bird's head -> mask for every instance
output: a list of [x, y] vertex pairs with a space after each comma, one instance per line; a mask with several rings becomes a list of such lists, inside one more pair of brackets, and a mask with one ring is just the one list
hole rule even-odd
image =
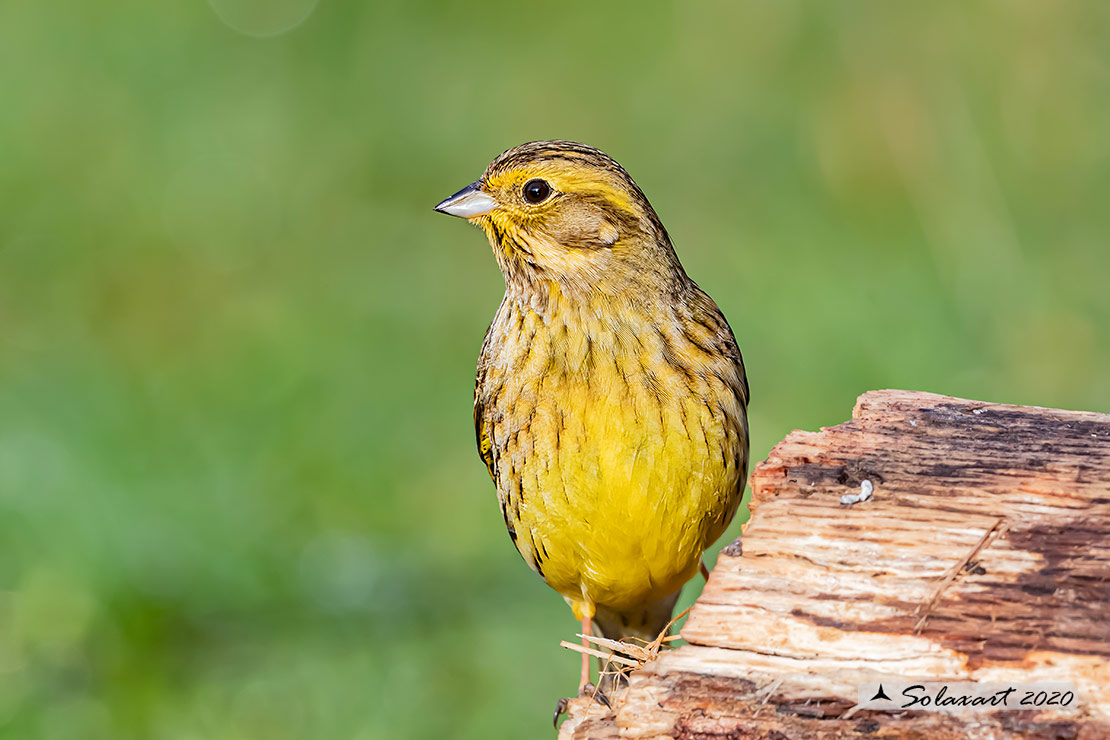
[[438, 204], [435, 210], [469, 220], [485, 230], [507, 282], [533, 285], [540, 282], [593, 290], [622, 290], [631, 284], [656, 283], [685, 277], [662, 223], [638, 186], [617, 162], [598, 149], [570, 141], [530, 142], [508, 150], [493, 160], [480, 179]]

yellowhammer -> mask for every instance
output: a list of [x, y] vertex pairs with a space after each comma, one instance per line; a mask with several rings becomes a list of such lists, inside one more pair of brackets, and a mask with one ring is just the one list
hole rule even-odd
[[[567, 600], [586, 635], [595, 623], [605, 637], [652, 640], [666, 627], [682, 585], [697, 572], [703, 551], [724, 531], [740, 503], [748, 466], [748, 385], [740, 351], [730, 327], [713, 300], [685, 274], [664, 227], [639, 187], [619, 164], [600, 150], [571, 141], [543, 141], [524, 144], [498, 155], [480, 179], [437, 205], [435, 210], [468, 219], [486, 232], [507, 285], [504, 297], [487, 332], [477, 365], [474, 417], [479, 452], [495, 484], [508, 532], [524, 560]], [[581, 691], [589, 680], [588, 663], [584, 654]]]

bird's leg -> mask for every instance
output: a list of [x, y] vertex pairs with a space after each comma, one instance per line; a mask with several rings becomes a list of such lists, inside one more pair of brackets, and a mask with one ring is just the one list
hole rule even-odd
[[[611, 706], [607, 697], [596, 689], [590, 681], [590, 655], [582, 653], [581, 673], [578, 691], [578, 696], [593, 695], [594, 700], [606, 706]], [[584, 616], [581, 621], [582, 646], [588, 648], [592, 645], [587, 638], [592, 634], [592, 619], [588, 616]], [[569, 702], [568, 698], [560, 698], [557, 702], [553, 718], [553, 723], [557, 728], [559, 717], [567, 711]]]
[[[589, 655], [583, 651], [582, 657], [581, 670], [581, 674], [579, 686], [579, 696], [583, 695], [590, 684], [590, 672]], [[590, 616], [583, 616], [581, 622], [582, 646], [589, 648], [591, 645], [588, 638], [592, 633], [592, 621]]]
[[[590, 680], [590, 656], [583, 652], [579, 690], [579, 696], [589, 695], [598, 703], [611, 708], [611, 704], [605, 692], [601, 688], [606, 663], [604, 665], [599, 657], [599, 684], [595, 686]], [[586, 615], [582, 620], [582, 646], [587, 648], [592, 647], [588, 637], [592, 635], [592, 618]]]
[[709, 571], [706, 566], [703, 559], [699, 564], [700, 573], [707, 582], [709, 578]]

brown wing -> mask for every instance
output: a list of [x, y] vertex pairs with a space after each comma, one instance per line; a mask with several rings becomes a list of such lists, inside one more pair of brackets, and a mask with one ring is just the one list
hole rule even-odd
[[[737, 431], [741, 438], [741, 443], [736, 449], [724, 450], [725, 455], [732, 454], [740, 471], [736, 500], [737, 505], [746, 484], [749, 459], [749, 437], [746, 411], [750, 400], [750, 388], [740, 350], [731, 327], [715, 302], [695, 285], [691, 283], [692, 289], [683, 305], [689, 310], [688, 321], [701, 328], [697, 336], [691, 339], [695, 342], [704, 341], [713, 346], [713, 351], [721, 357], [721, 364], [715, 373], [732, 390], [741, 410], [740, 415], [731, 421], [737, 425]], [[728, 519], [732, 518], [733, 512], [729, 512]], [[729, 523], [725, 520], [722, 527]]]
[[491, 407], [499, 391], [496, 378], [490, 378], [487, 358], [490, 342], [490, 332], [488, 328], [479, 357], [475, 381], [474, 404], [473, 414], [478, 452], [496, 488], [500, 508], [510, 537], [525, 560], [535, 570], [541, 572], [538, 563], [521, 549], [514, 522], [510, 515], [506, 493], [501, 485], [505, 482], [498, 480], [498, 453], [492, 434], [494, 420]]
[[491, 434], [491, 426], [486, 415], [486, 409], [483, 402], [486, 376], [486, 354], [490, 339], [490, 328], [487, 329], [478, 362], [475, 381], [473, 415], [478, 452], [492, 480], [496, 483], [496, 465]]
[[496, 482], [495, 462], [490, 434], [490, 428], [483, 416], [484, 409], [476, 393], [474, 405], [474, 418], [476, 439], [479, 455], [485, 465], [490, 477]]
[[750, 388], [741, 352], [731, 327], [720, 309], [712, 298], [691, 281], [691, 290], [686, 299], [689, 312], [688, 319], [700, 325], [709, 334], [711, 343], [719, 353], [725, 357], [734, 367], [738, 385], [737, 394], [742, 406], [746, 408], [750, 401]]

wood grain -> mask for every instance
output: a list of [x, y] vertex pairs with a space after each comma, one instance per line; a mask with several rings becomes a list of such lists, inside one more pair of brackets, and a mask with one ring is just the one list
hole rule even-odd
[[[1110, 415], [983, 403], [917, 392], [876, 390], [859, 398], [850, 422], [819, 431], [790, 433], [752, 473], [753, 515], [740, 541], [723, 551], [681, 634], [689, 643], [637, 671], [613, 710], [576, 701], [562, 730], [563, 738], [786, 738], [903, 737], [1110, 738]], [[857, 684], [886, 678], [979, 681], [1064, 680], [1078, 685], [1082, 707], [1075, 713], [999, 712], [974, 714], [854, 712]], [[857, 492], [865, 479], [873, 485], [872, 499], [846, 507], [840, 497]]]

